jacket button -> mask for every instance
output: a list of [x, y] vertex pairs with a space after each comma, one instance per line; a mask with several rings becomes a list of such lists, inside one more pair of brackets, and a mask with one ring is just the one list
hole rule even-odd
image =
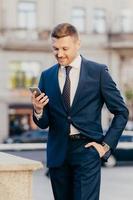
[[68, 116], [67, 118], [70, 123], [71, 121], [71, 116]]

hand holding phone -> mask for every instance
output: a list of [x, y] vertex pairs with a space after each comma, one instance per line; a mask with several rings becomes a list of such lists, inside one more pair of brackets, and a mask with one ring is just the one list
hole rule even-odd
[[41, 92], [41, 90], [37, 87], [30, 87], [29, 90], [33, 93], [36, 91], [35, 97], [33, 94], [32, 97], [32, 103], [34, 107], [35, 112], [39, 114], [40, 113], [42, 112], [44, 108], [47, 104], [49, 102], [49, 98], [48, 97], [45, 93]]

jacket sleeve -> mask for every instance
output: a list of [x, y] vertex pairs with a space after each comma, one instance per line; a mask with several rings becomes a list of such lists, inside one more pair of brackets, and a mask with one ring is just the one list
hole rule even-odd
[[129, 113], [127, 108], [124, 102], [119, 90], [117, 88], [115, 83], [112, 79], [110, 75], [106, 66], [104, 66], [101, 71], [101, 90], [102, 96], [106, 105], [109, 110], [114, 116], [112, 120], [111, 124], [104, 138], [104, 142], [108, 144], [111, 147], [112, 151], [115, 150], [116, 147], [118, 143], [118, 141], [124, 129], [128, 119], [128, 115]]
[[[42, 129], [44, 129], [48, 127], [49, 125], [49, 108], [48, 104], [44, 107], [42, 117], [39, 119], [36, 118], [34, 114], [34, 108], [33, 111], [33, 120], [38, 127]], [[44, 79], [45, 81], [44, 75], [45, 77], [44, 71], [41, 75], [40, 79], [39, 84], [38, 86], [41, 91], [42, 92], [46, 93], [45, 92], [45, 83]]]

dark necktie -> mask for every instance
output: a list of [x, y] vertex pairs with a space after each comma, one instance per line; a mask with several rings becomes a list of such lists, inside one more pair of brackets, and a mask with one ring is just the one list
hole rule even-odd
[[66, 107], [69, 114], [70, 108], [70, 79], [69, 74], [72, 67], [71, 66], [67, 66], [65, 67], [66, 71], [66, 78], [63, 90], [62, 94], [65, 104]]

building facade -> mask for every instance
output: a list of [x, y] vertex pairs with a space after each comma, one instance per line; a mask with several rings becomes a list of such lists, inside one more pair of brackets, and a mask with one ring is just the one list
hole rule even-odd
[[[119, 1], [110, 0], [106, 1], [92, 0], [88, 1], [84, 0], [31, 0], [14, 0], [10, 1], [6, 0], [0, 0], [0, 84], [0, 117], [1, 121], [0, 132], [0, 139], [1, 143], [8, 135], [19, 134], [26, 130], [36, 128], [32, 120], [32, 106], [30, 100], [29, 86], [33, 86], [37, 85], [38, 79], [41, 72], [56, 62], [51, 52], [49, 35], [53, 27], [59, 23], [66, 22], [74, 24], [80, 32], [81, 38], [81, 54], [88, 58], [107, 65], [112, 75], [122, 92], [124, 97], [130, 98], [128, 99], [128, 103], [131, 108], [130, 113], [131, 120], [133, 120], [132, 107], [133, 63], [133, 2], [130, 0], [117, 0]], [[106, 126], [110, 117], [104, 108], [103, 123]]]

